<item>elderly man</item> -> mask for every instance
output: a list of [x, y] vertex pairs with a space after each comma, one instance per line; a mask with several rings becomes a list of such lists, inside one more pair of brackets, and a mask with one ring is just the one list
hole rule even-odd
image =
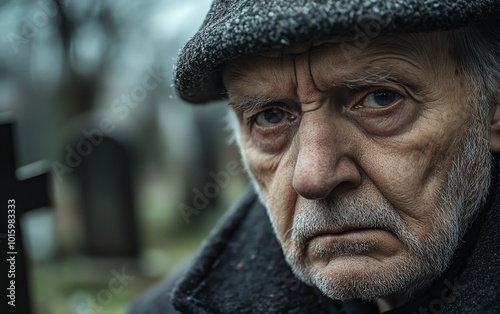
[[500, 313], [500, 208], [497, 153], [500, 148], [500, 23], [494, 20], [500, 12], [500, 1], [377, 0], [369, 1], [300, 1], [282, 0], [270, 1], [216, 0], [200, 30], [187, 44], [181, 53], [176, 71], [176, 86], [181, 97], [195, 104], [228, 97], [233, 126], [243, 159], [257, 195], [250, 193], [222, 224], [189, 270], [178, 280], [172, 280], [139, 302], [135, 308], [142, 313], [162, 313], [171, 309], [170, 301], [179, 312], [188, 313]]

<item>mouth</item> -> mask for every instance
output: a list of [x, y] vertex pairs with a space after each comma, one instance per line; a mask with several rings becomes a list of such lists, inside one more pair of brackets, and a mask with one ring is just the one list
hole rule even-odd
[[365, 232], [367, 231], [378, 230], [390, 232], [387, 229], [378, 227], [349, 226], [328, 230], [323, 230], [316, 233], [310, 238], [313, 238], [323, 236], [340, 236], [358, 232]]
[[313, 243], [324, 246], [328, 246], [342, 243], [346, 244], [353, 243], [362, 243], [375, 241], [388, 233], [394, 235], [391, 231], [385, 228], [380, 227], [358, 226], [346, 226], [339, 228], [319, 231], [314, 233], [312, 236], [307, 239], [305, 247], [306, 249]]

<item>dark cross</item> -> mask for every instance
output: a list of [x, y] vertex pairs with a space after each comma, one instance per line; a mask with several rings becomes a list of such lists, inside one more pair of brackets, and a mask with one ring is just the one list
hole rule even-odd
[[[8, 293], [2, 293], [1, 302], [6, 311], [0, 311], [2, 313], [31, 313], [31, 303], [29, 296], [28, 276], [20, 222], [21, 215], [31, 210], [49, 205], [48, 190], [48, 173], [37, 175], [21, 181], [16, 176], [16, 158], [14, 140], [14, 122], [0, 122], [0, 213], [1, 217], [0, 236], [0, 243], [1, 265], [0, 276], [8, 280], [1, 280], [2, 284], [1, 290]], [[15, 209], [15, 219], [14, 228], [8, 228], [8, 209]], [[14, 279], [15, 295], [15, 308], [8, 303], [14, 299], [10, 296], [12, 289], [8, 290], [12, 284]], [[14, 246], [10, 245], [8, 239], [14, 234]], [[12, 269], [16, 271], [9, 273]]]

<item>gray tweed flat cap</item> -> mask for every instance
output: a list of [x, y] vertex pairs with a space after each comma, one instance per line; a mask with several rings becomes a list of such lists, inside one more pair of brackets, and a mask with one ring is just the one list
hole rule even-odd
[[174, 75], [174, 85], [181, 99], [194, 103], [201, 103], [225, 98], [225, 89], [222, 82], [222, 64], [239, 56], [291, 45], [300, 42], [336, 36], [354, 35], [365, 27], [379, 28], [379, 32], [418, 32], [446, 30], [462, 27], [476, 20], [500, 13], [500, 0], [215, 0], [212, 5], [200, 29], [188, 42], [180, 52]]

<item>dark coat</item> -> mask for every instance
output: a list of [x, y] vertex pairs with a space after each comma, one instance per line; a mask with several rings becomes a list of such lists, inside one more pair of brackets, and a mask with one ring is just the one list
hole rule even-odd
[[[274, 234], [264, 207], [258, 200], [254, 193], [249, 193], [243, 200], [228, 216], [215, 232], [191, 267], [180, 279], [169, 280], [136, 303], [131, 309], [130, 313], [152, 314], [161, 313], [178, 313], [171, 307], [170, 302], [182, 313], [363, 313], [378, 313], [376, 304], [355, 300], [344, 302], [331, 300], [316, 289], [306, 285], [295, 278], [285, 260], [280, 246]], [[500, 313], [500, 200], [497, 181], [498, 174], [496, 170], [488, 199], [455, 255], [451, 265], [442, 277], [438, 278], [430, 289], [422, 296], [402, 307], [385, 313]]]

